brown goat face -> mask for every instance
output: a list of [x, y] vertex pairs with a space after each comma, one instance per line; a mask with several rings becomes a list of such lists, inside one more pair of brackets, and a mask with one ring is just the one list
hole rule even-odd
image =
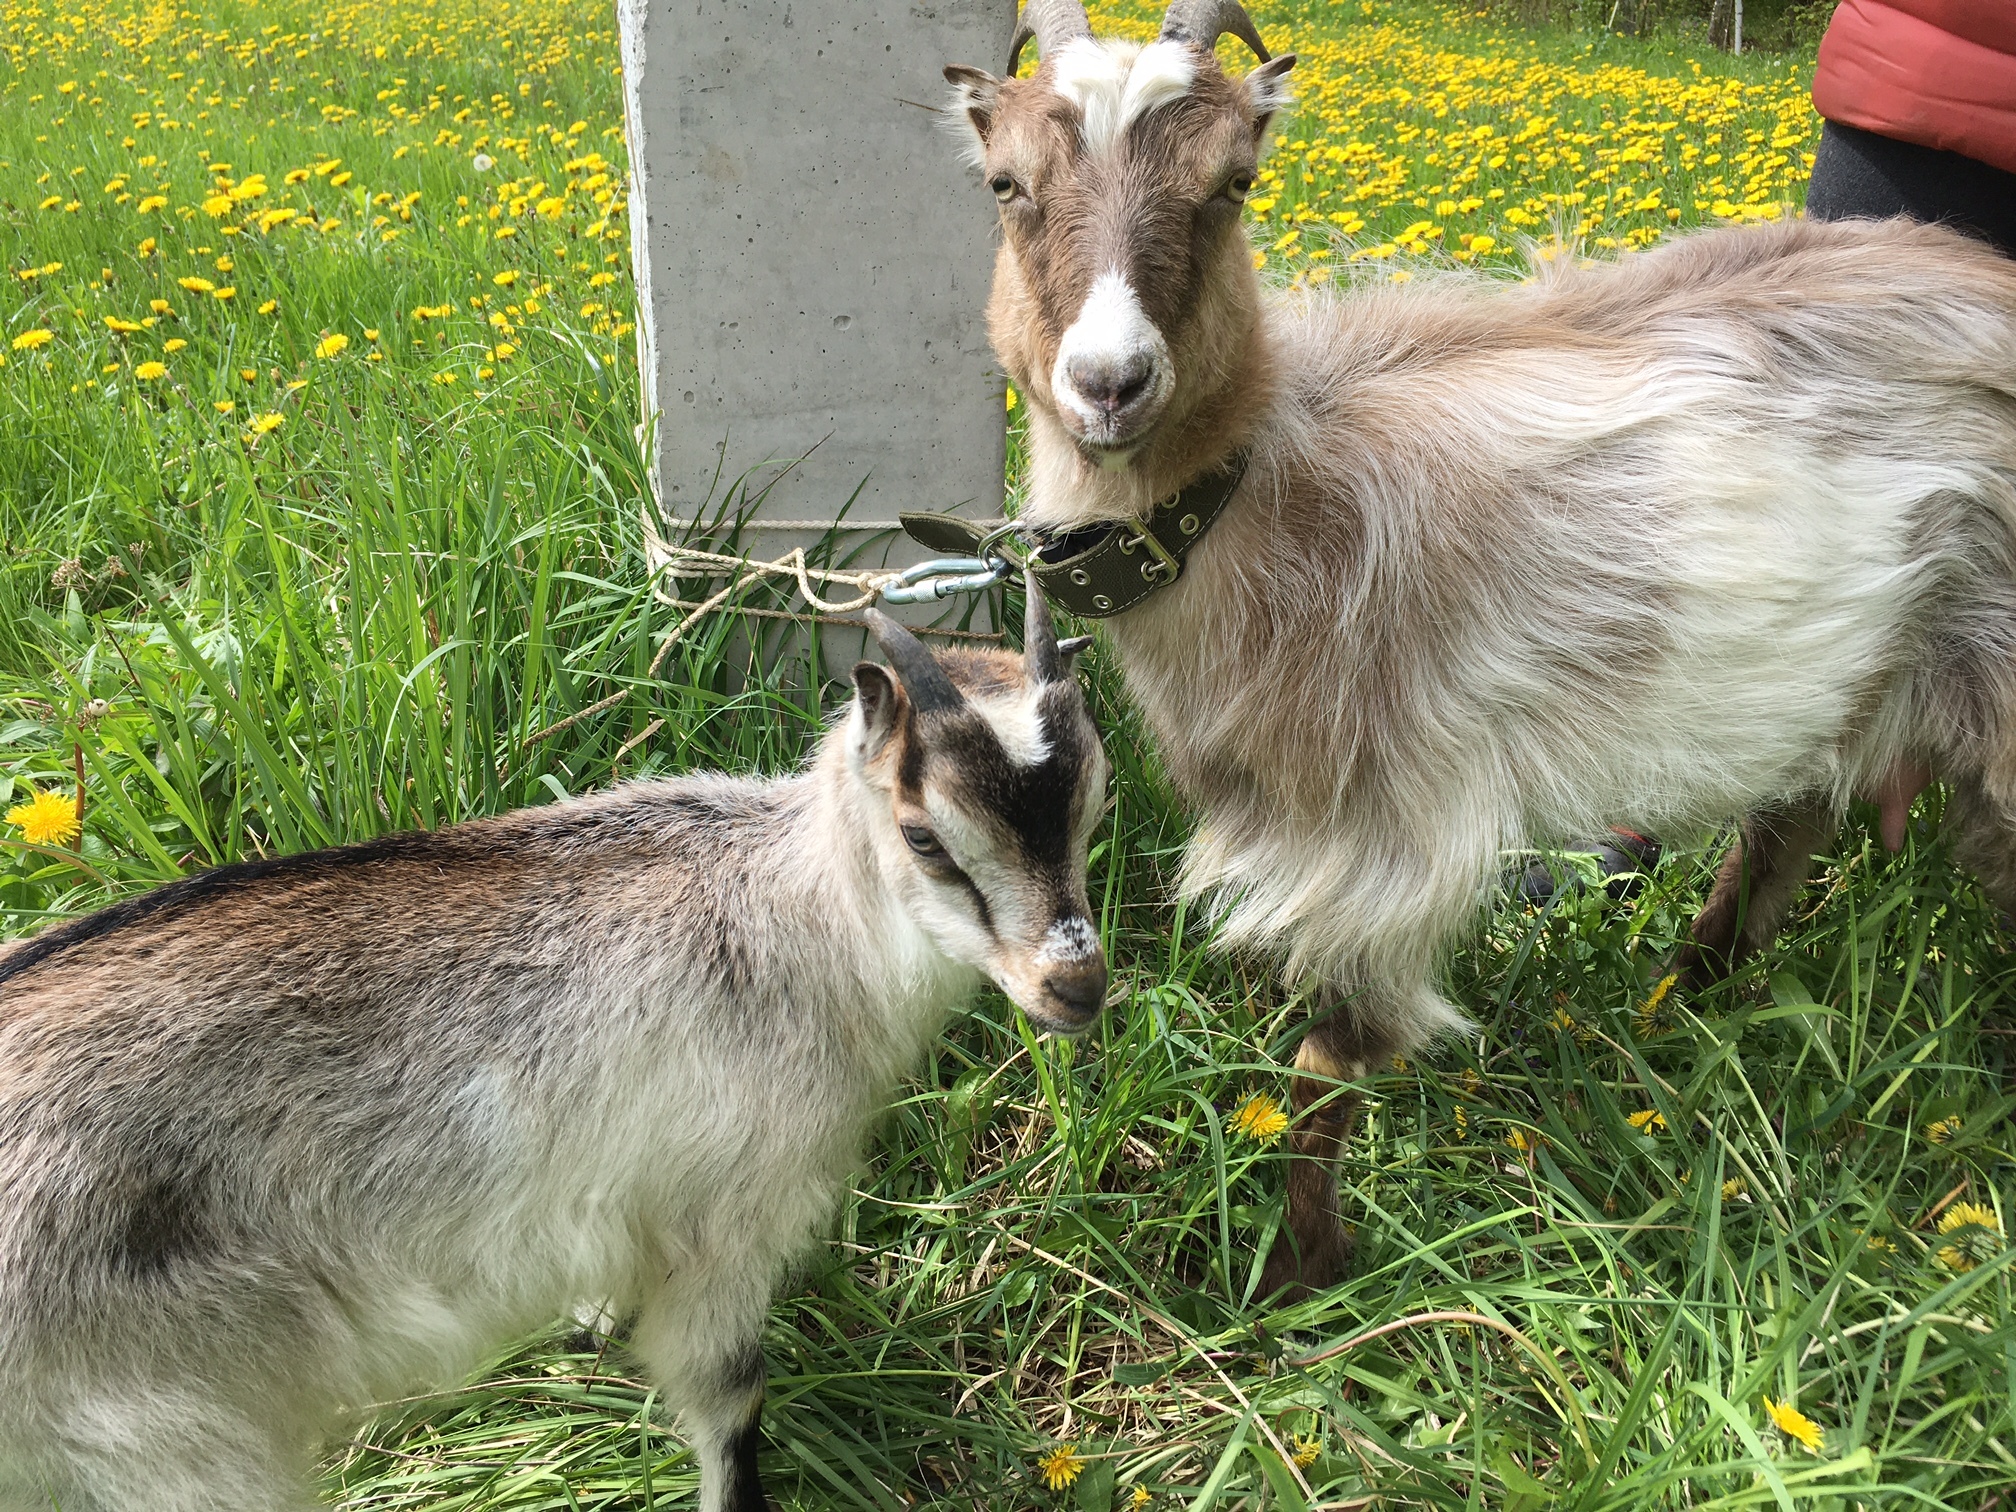
[[1103, 808], [1108, 766], [1076, 681], [1031, 677], [1016, 657], [998, 654], [945, 655], [937, 659], [957, 687], [956, 703], [908, 692], [890, 668], [857, 666], [854, 742], [858, 771], [889, 809], [881, 865], [910, 914], [946, 954], [987, 974], [1041, 1030], [1074, 1035], [1090, 1025], [1103, 1007], [1108, 974], [1085, 887], [1088, 844]]
[[1229, 79], [1210, 52], [1172, 41], [1136, 44], [1074, 40], [1027, 80], [1002, 80], [964, 65], [945, 69], [1005, 228], [989, 322], [996, 347], [1018, 384], [1057, 419], [1089, 460], [1124, 469], [1161, 423], [1226, 366], [1228, 349], [1244, 336], [1253, 314], [1251, 251], [1237, 228], [1270, 119], [1286, 98], [1283, 80], [1293, 55], [1278, 58], [1240, 79]]

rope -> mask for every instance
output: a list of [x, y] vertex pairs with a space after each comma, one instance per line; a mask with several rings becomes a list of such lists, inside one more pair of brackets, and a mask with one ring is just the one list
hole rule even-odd
[[[647, 518], [646, 553], [657, 601], [687, 612], [657, 649], [644, 680], [655, 680], [671, 651], [703, 619], [745, 589], [765, 580], [788, 579], [813, 612], [767, 610], [737, 605], [733, 612], [745, 615], [814, 623], [860, 625], [865, 622], [847, 617], [873, 604], [884, 587], [902, 575], [896, 570], [843, 571], [809, 566], [801, 546], [776, 559], [765, 561], [666, 542]], [[526, 749], [619, 705], [633, 690], [627, 686], [523, 738], [519, 748]], [[695, 603], [675, 596], [662, 585], [665, 577], [728, 576], [727, 585]], [[924, 628], [917, 633], [999, 643], [999, 634]], [[819, 590], [836, 584], [854, 588], [854, 597], [829, 601]]]

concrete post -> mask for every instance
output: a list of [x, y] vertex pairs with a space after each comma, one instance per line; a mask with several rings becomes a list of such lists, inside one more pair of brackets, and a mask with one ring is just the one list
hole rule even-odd
[[833, 560], [863, 566], [902, 565], [923, 555], [893, 531], [899, 509], [952, 509], [978, 517], [1000, 513], [1004, 454], [1004, 385], [985, 338], [984, 308], [992, 263], [995, 207], [940, 118], [945, 63], [1002, 67], [1015, 20], [1016, 0], [619, 0], [633, 184], [629, 205], [639, 304], [639, 350], [660, 512], [674, 530], [748, 506], [740, 550], [765, 557], [818, 544], [834, 521]]

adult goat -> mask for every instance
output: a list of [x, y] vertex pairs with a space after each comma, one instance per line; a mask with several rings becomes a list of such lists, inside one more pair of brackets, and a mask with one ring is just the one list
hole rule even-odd
[[1084, 891], [1088, 835], [1101, 811], [1106, 769], [1096, 733], [1033, 587], [1026, 653], [930, 654], [900, 625], [875, 623], [894, 668], [857, 666], [855, 701], [802, 774], [772, 781], [712, 775], [645, 783], [449, 829], [201, 873], [48, 932], [0, 957], [0, 1508], [8, 1512], [268, 1512], [304, 1506], [317, 1444], [345, 1412], [455, 1380], [512, 1339], [586, 1301], [635, 1315], [633, 1345], [698, 1447], [705, 1512], [759, 1512], [760, 1329], [780, 1270], [831, 1210], [889, 1092], [984, 973], [1045, 1028], [1072, 1033], [1099, 1012], [1108, 979]]
[[[1559, 257], [1519, 284], [1462, 270], [1332, 293], [1263, 291], [1238, 220], [1294, 57], [1269, 58], [1250, 19], [1230, 0], [1176, 0], [1154, 44], [1095, 41], [1076, 0], [1031, 0], [1015, 43], [1036, 38], [1042, 64], [1027, 81], [957, 65], [945, 71], [1004, 228], [989, 311], [993, 344], [1029, 409], [1030, 483], [1022, 519], [1041, 543], [1038, 574], [1074, 609], [1102, 615], [1174, 781], [1202, 812], [1184, 883], [1222, 890], [1227, 939], [1278, 948], [1291, 978], [1323, 989], [1298, 1053], [1288, 1224], [1263, 1285], [1328, 1282], [1347, 1256], [1329, 1161], [1347, 1127], [1339, 1085], [1464, 1020], [1435, 986], [1439, 957], [1476, 915], [1509, 850], [1618, 826], [1673, 835], [1748, 816], [1680, 964], [1699, 986], [1765, 939], [1852, 795], [1878, 796], [1890, 839], [1929, 771], [1955, 786], [1948, 814], [1961, 853], [1997, 903], [2016, 908], [2016, 266], [1950, 231], [1907, 223], [1779, 224], [1703, 231], [1606, 264]], [[1231, 30], [1264, 60], [1242, 79], [1226, 76], [1212, 48]]]

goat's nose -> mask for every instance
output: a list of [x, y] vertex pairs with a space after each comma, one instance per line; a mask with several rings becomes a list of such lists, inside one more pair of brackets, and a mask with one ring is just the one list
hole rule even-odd
[[1096, 959], [1054, 972], [1044, 978], [1044, 987], [1049, 993], [1073, 1011], [1089, 1017], [1103, 1006], [1108, 984], [1108, 971], [1103, 959]]
[[1141, 351], [1122, 356], [1083, 354], [1072, 357], [1067, 367], [1067, 373], [1074, 388], [1087, 403], [1110, 415], [1125, 409], [1144, 393], [1154, 373], [1154, 359], [1151, 353]]

